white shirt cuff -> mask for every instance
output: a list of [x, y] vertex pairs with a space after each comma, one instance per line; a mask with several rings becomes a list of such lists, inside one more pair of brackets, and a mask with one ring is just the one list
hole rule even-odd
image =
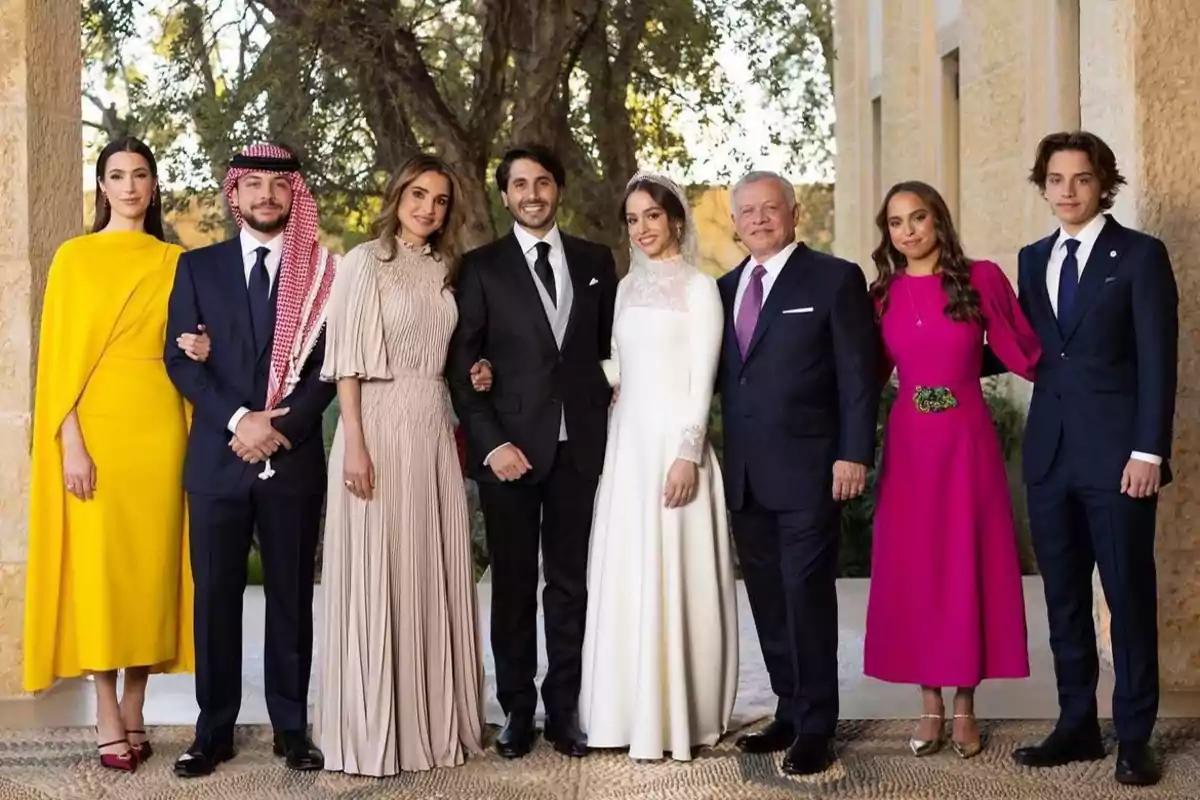
[[1136, 451], [1131, 454], [1132, 459], [1141, 461], [1160, 466], [1162, 462], [1162, 458], [1159, 456]]
[[493, 455], [501, 449], [511, 444], [511, 442], [507, 442], [497, 447], [488, 453], [483, 462], [484, 466], [488, 466], [490, 460]]
[[238, 424], [245, 415], [250, 412], [248, 408], [241, 407], [232, 416], [227, 426], [228, 429], [231, 433], [236, 434], [236, 429]]

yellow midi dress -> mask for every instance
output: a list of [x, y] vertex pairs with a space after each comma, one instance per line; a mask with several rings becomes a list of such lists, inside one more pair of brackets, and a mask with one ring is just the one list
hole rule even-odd
[[[182, 477], [189, 411], [167, 375], [163, 361], [168, 301], [181, 248], [140, 232], [108, 232], [77, 237], [64, 243], [56, 254], [49, 273], [41, 324], [33, 427], [28, 567], [26, 593], [24, 685], [27, 692], [45, 689], [58, 679], [135, 666], [149, 666], [155, 672], [192, 670], [191, 572], [188, 564]], [[76, 409], [83, 438], [96, 469], [95, 498], [84, 502], [69, 494], [64, 487], [60, 427], [72, 408]]]

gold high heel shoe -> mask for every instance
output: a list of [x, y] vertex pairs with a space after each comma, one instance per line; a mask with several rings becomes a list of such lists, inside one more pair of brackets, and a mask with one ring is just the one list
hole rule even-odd
[[909, 747], [915, 757], [924, 757], [932, 755], [940, 751], [944, 741], [944, 737], [943, 716], [935, 714], [922, 714], [920, 719], [935, 719], [939, 720], [939, 728], [937, 738], [932, 740], [921, 740], [914, 737], [909, 739]]
[[[969, 759], [979, 754], [982, 750], [982, 740], [981, 738], [973, 742], [964, 743], [952, 738], [952, 744], [953, 748], [959, 757], [963, 759]], [[954, 714], [954, 719], [969, 719], [974, 720], [974, 714]]]

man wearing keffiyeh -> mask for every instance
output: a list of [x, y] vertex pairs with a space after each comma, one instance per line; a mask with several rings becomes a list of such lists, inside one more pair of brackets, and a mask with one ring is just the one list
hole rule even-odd
[[[324, 759], [307, 734], [307, 696], [312, 653], [312, 601], [315, 557], [327, 474], [320, 421], [337, 388], [319, 379], [324, 353], [325, 308], [337, 261], [318, 241], [317, 209], [293, 153], [275, 145], [259, 143], [234, 156], [222, 188], [241, 231], [234, 239], [187, 253], [179, 261], [169, 307], [165, 360], [170, 378], [194, 409], [184, 473], [184, 487], [188, 494], [190, 548], [195, 587], [196, 692], [200, 711], [194, 742], [174, 765], [180, 777], [205, 776], [233, 755], [233, 733], [241, 698], [241, 624], [247, 557], [256, 534], [263, 566], [266, 605], [265, 682], [268, 710], [275, 733], [275, 751], [293, 770], [321, 769]], [[193, 361], [174, 340], [203, 329], [212, 341], [207, 362]]]

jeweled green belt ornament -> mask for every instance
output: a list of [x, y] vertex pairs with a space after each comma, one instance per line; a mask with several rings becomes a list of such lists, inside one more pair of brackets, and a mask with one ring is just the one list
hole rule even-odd
[[917, 386], [913, 396], [914, 403], [917, 409], [923, 413], [937, 413], [957, 407], [957, 400], [949, 388], [941, 387], [929, 387]]

